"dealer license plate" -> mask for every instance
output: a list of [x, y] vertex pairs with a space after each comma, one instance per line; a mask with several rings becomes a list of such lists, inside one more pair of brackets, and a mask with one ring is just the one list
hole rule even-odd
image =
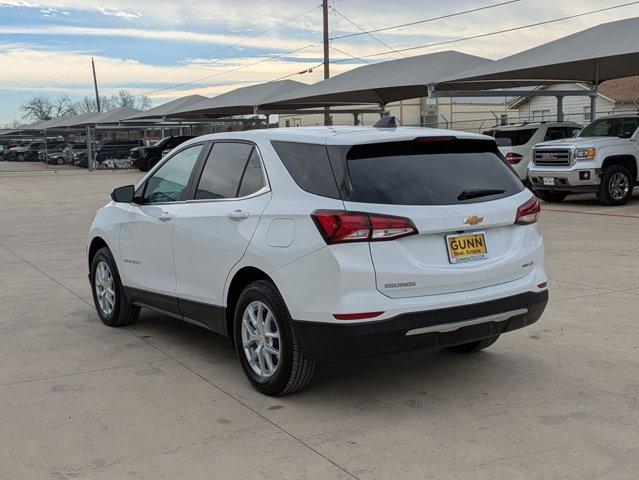
[[485, 236], [485, 232], [475, 232], [471, 234], [461, 234], [447, 235], [446, 240], [450, 262], [454, 264], [459, 263], [471, 262], [487, 258], [488, 255]]

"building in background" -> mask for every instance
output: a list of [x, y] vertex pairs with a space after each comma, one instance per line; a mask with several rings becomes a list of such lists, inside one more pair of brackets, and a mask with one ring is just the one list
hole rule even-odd
[[[639, 76], [634, 76], [621, 79], [606, 81], [599, 86], [596, 102], [596, 111], [598, 116], [639, 110]], [[517, 111], [521, 121], [533, 122], [548, 121], [555, 121], [557, 114], [556, 96], [542, 96], [540, 97], [520, 97], [513, 99], [510, 103], [509, 108]], [[565, 120], [583, 124], [590, 123], [590, 96], [565, 96], [563, 107]], [[575, 83], [539, 87], [535, 89], [551, 92], [566, 90], [590, 90], [587, 85]]]
[[[517, 117], [518, 111], [510, 108], [505, 98], [429, 98], [425, 97], [390, 103], [386, 106], [387, 114], [395, 116], [405, 126], [425, 126], [439, 128], [446, 128], [478, 133], [485, 129], [496, 125], [513, 121], [512, 117]], [[280, 127], [294, 127], [323, 125], [323, 113], [304, 114], [300, 111], [292, 114], [282, 114], [278, 115]], [[332, 113], [333, 126], [350, 126], [355, 124], [355, 115], [351, 113]], [[379, 113], [364, 113], [356, 115], [358, 123], [364, 125], [373, 125], [379, 118]], [[373, 105], [357, 107], [342, 107], [351, 110], [359, 108], [363, 110], [371, 110], [379, 107]], [[341, 107], [332, 107], [333, 112]]]

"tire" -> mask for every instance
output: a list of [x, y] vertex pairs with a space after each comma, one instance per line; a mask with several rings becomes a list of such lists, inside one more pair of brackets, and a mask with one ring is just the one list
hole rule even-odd
[[601, 178], [601, 183], [597, 195], [598, 200], [602, 205], [611, 206], [625, 205], [632, 195], [635, 182], [628, 168], [621, 165], [611, 165], [605, 169]]
[[64, 165], [64, 159], [61, 157], [60, 157], [56, 159], [56, 164], [60, 166], [60, 165]]
[[[315, 362], [306, 358], [301, 350], [289, 312], [280, 293], [271, 282], [261, 280], [249, 284], [240, 295], [234, 314], [234, 341], [239, 360], [248, 379], [259, 392], [271, 396], [279, 396], [297, 392], [307, 387], [311, 382], [316, 366]], [[267, 352], [266, 356], [270, 356], [270, 363], [273, 368], [271, 373], [264, 371], [265, 375], [256, 372], [254, 368], [261, 370], [261, 365], [269, 367], [265, 357], [254, 366], [249, 363], [249, 355], [254, 354], [259, 358], [255, 353], [261, 342], [263, 348], [269, 346], [274, 350], [279, 350], [279, 357], [275, 357]], [[261, 329], [254, 328], [255, 323], [244, 324], [244, 317], [250, 309], [256, 318], [269, 318], [268, 313], [261, 307], [266, 307], [271, 314], [271, 321], [262, 325]], [[247, 342], [247, 349], [244, 348], [243, 339], [249, 339], [249, 328], [258, 333]], [[272, 335], [278, 335], [277, 339]]]
[[[129, 325], [136, 321], [139, 315], [140, 308], [129, 304], [124, 291], [115, 261], [110, 251], [107, 247], [103, 247], [98, 251], [94, 257], [91, 265], [90, 276], [91, 288], [97, 313], [104, 324], [111, 327], [120, 327]], [[96, 278], [98, 267], [106, 265], [111, 275], [111, 284], [114, 298], [111, 310], [105, 310], [101, 304], [99, 298], [98, 288], [96, 284]]]
[[544, 201], [548, 203], [558, 203], [563, 201], [567, 197], [568, 193], [566, 192], [560, 192], [544, 190], [533, 190], [534, 194], [539, 198]]
[[500, 335], [494, 335], [496, 336], [489, 337], [476, 341], [468, 343], [457, 345], [452, 346], [446, 348], [450, 351], [458, 353], [470, 353], [479, 351], [489, 347], [495, 343], [499, 339]]

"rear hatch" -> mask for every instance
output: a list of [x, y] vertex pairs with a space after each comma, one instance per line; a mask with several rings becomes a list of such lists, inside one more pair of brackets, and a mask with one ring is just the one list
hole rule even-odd
[[514, 224], [518, 208], [532, 197], [499, 154], [493, 141], [450, 137], [426, 138], [411, 141], [393, 142], [342, 147], [342, 162], [346, 169], [347, 195], [343, 194], [346, 210], [404, 217], [410, 219], [419, 233], [390, 241], [369, 242], [378, 290], [389, 297], [398, 298], [468, 291], [508, 282], [524, 277], [531, 270], [524, 267], [534, 259], [537, 246], [526, 240], [528, 229]]

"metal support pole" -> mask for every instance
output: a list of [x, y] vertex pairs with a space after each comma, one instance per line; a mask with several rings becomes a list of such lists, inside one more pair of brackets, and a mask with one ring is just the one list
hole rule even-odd
[[358, 117], [358, 113], [353, 113], [353, 124], [354, 126], [358, 126], [359, 124]]
[[557, 95], [556, 99], [557, 101], [557, 122], [562, 122], [564, 121], [563, 102], [564, 97], [561, 95]]
[[47, 132], [45, 128], [44, 133], [44, 137], [45, 157], [45, 169], [48, 170], [48, 164], [49, 166], [48, 159], [48, 151]]
[[87, 124], [86, 129], [86, 133], [87, 155], [87, 163], [88, 169], [91, 173], [93, 171], [93, 167], [92, 148], [90, 133], [90, 128]]
[[266, 129], [269, 129], [270, 127], [270, 114], [267, 113], [265, 116], [266, 118]]
[[593, 121], [596, 119], [597, 90], [597, 86], [594, 86], [592, 92], [590, 96], [590, 120]]
[[381, 103], [380, 103], [380, 118], [384, 117], [386, 112], [385, 113], [386, 105], [387, 104]]

